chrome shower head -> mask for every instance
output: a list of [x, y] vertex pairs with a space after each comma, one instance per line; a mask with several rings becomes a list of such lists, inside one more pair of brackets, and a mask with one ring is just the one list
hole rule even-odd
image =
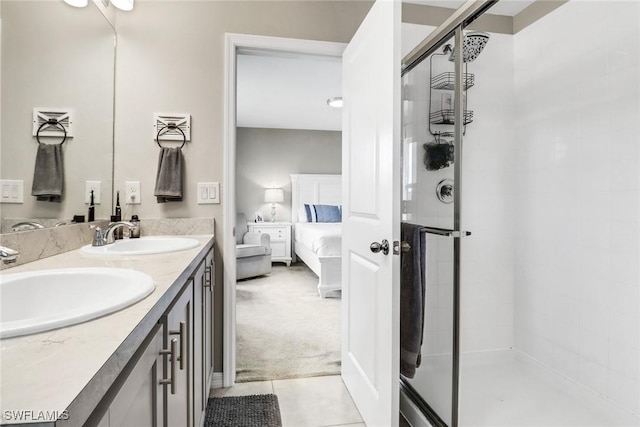
[[[463, 42], [463, 62], [473, 62], [480, 54], [488, 42], [490, 35], [485, 32], [470, 32], [465, 35]], [[449, 61], [455, 61], [455, 49], [446, 44], [444, 53], [451, 52], [450, 54]]]

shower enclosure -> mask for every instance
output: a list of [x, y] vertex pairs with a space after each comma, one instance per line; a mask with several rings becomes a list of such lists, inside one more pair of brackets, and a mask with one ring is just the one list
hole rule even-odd
[[494, 1], [467, 2], [439, 28], [403, 23], [403, 134], [402, 221], [422, 225], [426, 240], [426, 292], [421, 363], [412, 378], [401, 377], [401, 411], [413, 426], [432, 426], [640, 426], [640, 398], [640, 88], [640, 6], [639, 2], [569, 1], [512, 34], [499, 33], [475, 20], [498, 2]]

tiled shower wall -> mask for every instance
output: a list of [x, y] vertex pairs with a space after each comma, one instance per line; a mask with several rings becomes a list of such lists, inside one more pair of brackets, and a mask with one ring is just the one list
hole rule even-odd
[[639, 207], [640, 181], [639, 168], [640, 122], [640, 2], [571, 1], [514, 36], [516, 113], [515, 132], [517, 179], [515, 270], [515, 347], [555, 370], [636, 413], [640, 413], [640, 380]]
[[[463, 351], [479, 351], [511, 348], [514, 343], [514, 299], [513, 292], [514, 272], [513, 209], [515, 168], [513, 160], [517, 146], [514, 142], [514, 100], [513, 35], [491, 34], [491, 39], [478, 59], [468, 65], [468, 72], [474, 74], [476, 83], [467, 93], [468, 108], [475, 112], [475, 120], [468, 125], [464, 142], [464, 151], [462, 227], [473, 232], [473, 238], [463, 240], [461, 342]], [[453, 228], [453, 205], [440, 202], [436, 197], [436, 187], [442, 179], [455, 177], [453, 166], [436, 171], [427, 171], [423, 163], [424, 143], [435, 141], [428, 131], [427, 119], [430, 99], [429, 84], [429, 62], [427, 59], [404, 77], [403, 126], [404, 182], [414, 182], [410, 189], [405, 186], [404, 203], [405, 220], [424, 225], [447, 228]], [[452, 320], [453, 243], [451, 238], [439, 238], [428, 235], [428, 287], [423, 354], [445, 354], [451, 352]], [[432, 31], [433, 27], [403, 23], [403, 44], [406, 54]], [[433, 67], [448, 63], [441, 55]], [[434, 98], [434, 109], [438, 107], [438, 98]], [[434, 95], [439, 96], [444, 92], [435, 90]]]

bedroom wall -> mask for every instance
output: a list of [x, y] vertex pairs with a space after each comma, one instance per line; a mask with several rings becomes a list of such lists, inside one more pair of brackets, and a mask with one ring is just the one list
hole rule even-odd
[[237, 142], [236, 201], [238, 211], [246, 214], [249, 220], [253, 219], [254, 212], [261, 211], [266, 221], [271, 217], [271, 205], [264, 202], [264, 188], [275, 187], [284, 188], [285, 198], [283, 203], [277, 205], [277, 220], [282, 221], [291, 221], [291, 189], [290, 174], [306, 173], [325, 174], [341, 174], [341, 132], [332, 131], [249, 128], [237, 128]]

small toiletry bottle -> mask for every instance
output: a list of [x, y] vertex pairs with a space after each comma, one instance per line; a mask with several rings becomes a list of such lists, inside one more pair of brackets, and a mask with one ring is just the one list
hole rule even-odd
[[130, 222], [134, 224], [136, 228], [130, 229], [130, 232], [129, 237], [132, 238], [139, 238], [140, 236], [140, 223], [139, 219], [137, 215], [132, 215], [131, 220]]
[[90, 192], [90, 204], [88, 210], [88, 222], [91, 222], [95, 220], [95, 215], [94, 196], [94, 192], [92, 189]]
[[[116, 195], [116, 200], [115, 213], [114, 218], [115, 216], [115, 221], [121, 221], [122, 219], [121, 209], [120, 205], [119, 196], [119, 191], [117, 191]], [[114, 233], [114, 238], [117, 240], [123, 239], [124, 235], [124, 231], [122, 227], [117, 228]]]
[[119, 222], [122, 218], [121, 209], [119, 197], [119, 191], [117, 191], [116, 196], [115, 217], [116, 216], [117, 216]]

